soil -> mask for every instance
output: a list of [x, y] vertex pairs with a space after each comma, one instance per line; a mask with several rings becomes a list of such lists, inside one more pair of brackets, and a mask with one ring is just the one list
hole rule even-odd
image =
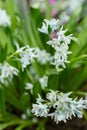
[[72, 120], [67, 121], [67, 123], [61, 122], [57, 125], [56, 124], [55, 125], [53, 121], [49, 121], [51, 122], [47, 123], [46, 128], [46, 130], [87, 130], [87, 121], [84, 119], [79, 119], [75, 118]]

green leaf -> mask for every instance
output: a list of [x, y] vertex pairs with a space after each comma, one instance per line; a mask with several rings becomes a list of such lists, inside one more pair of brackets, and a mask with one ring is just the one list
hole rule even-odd
[[23, 123], [23, 121], [19, 119], [17, 119], [13, 120], [15, 119], [12, 120], [8, 122], [4, 123], [1, 124], [0, 122], [0, 130], [3, 130], [10, 126], [13, 126], [18, 125]]
[[24, 93], [21, 97], [20, 101], [20, 105], [22, 109], [22, 110], [26, 110], [27, 106], [28, 108], [30, 104], [30, 95], [28, 93], [28, 95]]
[[36, 82], [36, 83], [33, 88], [33, 95], [35, 99], [38, 95], [39, 93], [41, 95], [42, 94], [42, 90], [39, 82]]
[[53, 90], [57, 90], [59, 86], [59, 76], [57, 75], [51, 75], [50, 77], [49, 75], [48, 82], [48, 88]]

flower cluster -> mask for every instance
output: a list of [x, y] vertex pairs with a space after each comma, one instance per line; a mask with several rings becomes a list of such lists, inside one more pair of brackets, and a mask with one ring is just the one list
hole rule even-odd
[[49, 92], [46, 96], [47, 100], [43, 100], [40, 95], [38, 95], [37, 102], [37, 104], [33, 104], [32, 114], [33, 112], [38, 118], [38, 116], [43, 117], [50, 117], [58, 124], [59, 121], [62, 121], [67, 122], [65, 121], [72, 118], [72, 116], [77, 116], [78, 118], [82, 118], [83, 113], [82, 111], [83, 109], [87, 109], [86, 105], [85, 104], [85, 100], [81, 99], [83, 98], [77, 100], [77, 98], [73, 99], [69, 97], [71, 94], [71, 92], [69, 93], [64, 94], [64, 93], [56, 91], [51, 90], [51, 92]]
[[41, 28], [38, 29], [39, 31], [43, 33], [48, 34], [51, 32], [53, 32], [58, 29], [59, 25], [60, 25], [59, 20], [53, 19], [50, 20], [50, 21], [46, 19], [43, 20], [45, 21], [41, 24], [43, 24]]
[[19, 56], [19, 61], [21, 62], [22, 66], [22, 70], [23, 70], [34, 61], [35, 58], [39, 63], [44, 65], [45, 64], [49, 62], [51, 58], [50, 52], [49, 54], [46, 50], [40, 50], [40, 49], [36, 47], [37, 48], [30, 48], [28, 45], [20, 48], [19, 47], [18, 43], [16, 46], [17, 48], [16, 54], [20, 55]]
[[[19, 57], [20, 57], [19, 59], [22, 65], [22, 70], [23, 70], [34, 61], [35, 57], [37, 61], [41, 64], [46, 64], [48, 62], [55, 66], [56, 70], [57, 69], [61, 66], [64, 68], [66, 67], [65, 64], [69, 62], [68, 59], [68, 55], [72, 53], [73, 52], [69, 51], [69, 45], [71, 41], [72, 37], [72, 34], [66, 36], [65, 34], [67, 30], [63, 30], [63, 27], [60, 27], [60, 23], [59, 20], [53, 19], [49, 21], [50, 20], [44, 19], [43, 25], [42, 25], [41, 29], [38, 30], [46, 34], [51, 34], [49, 35], [53, 36], [47, 43], [48, 45], [52, 45], [51, 46], [54, 50], [54, 54], [51, 56], [52, 55], [45, 50], [41, 50], [38, 48], [30, 48], [29, 46], [25, 46], [21, 48], [20, 49], [17, 45], [17, 51], [15, 52], [19, 53]], [[53, 34], [56, 34], [54, 38]]]
[[11, 26], [11, 22], [10, 18], [7, 14], [5, 10], [1, 9], [0, 10], [0, 26], [7, 27], [7, 26]]
[[[71, 41], [72, 37], [72, 34], [66, 36], [65, 34], [67, 30], [63, 30], [63, 27], [60, 27], [60, 25], [59, 20], [53, 19], [50, 21], [45, 19], [41, 28], [40, 30], [39, 28], [39, 31], [45, 33], [45, 34], [49, 34], [53, 36], [51, 39], [51, 40], [48, 41], [47, 44], [52, 46], [53, 49], [54, 47], [55, 52], [54, 50], [54, 54], [51, 59], [50, 63], [53, 65], [55, 65], [56, 69], [60, 68], [58, 67], [61, 66], [64, 68], [66, 67], [65, 64], [66, 63], [70, 62], [68, 60], [68, 55], [72, 53], [72, 52], [69, 51], [69, 45]], [[54, 38], [53, 34], [57, 34], [56, 35]]]
[[24, 70], [24, 68], [25, 68], [29, 65], [35, 60], [33, 59], [37, 57], [36, 52], [36, 48], [30, 48], [28, 45], [20, 48], [17, 48], [17, 51], [16, 51], [19, 55], [20, 58], [19, 59], [22, 65], [22, 70]]
[[7, 83], [7, 79], [10, 81], [13, 77], [13, 75], [18, 75], [19, 72], [18, 69], [17, 69], [9, 64], [10, 63], [5, 62], [7, 63], [1, 64], [0, 65], [0, 82], [3, 84]]

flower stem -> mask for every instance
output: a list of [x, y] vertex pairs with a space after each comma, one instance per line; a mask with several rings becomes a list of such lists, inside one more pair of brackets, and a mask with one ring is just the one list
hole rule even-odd
[[51, 8], [49, 0], [45, 0], [46, 2], [46, 18], [49, 19], [51, 18]]

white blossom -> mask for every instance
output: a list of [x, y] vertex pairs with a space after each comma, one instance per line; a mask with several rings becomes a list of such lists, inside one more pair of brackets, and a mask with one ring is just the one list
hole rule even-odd
[[59, 20], [53, 19], [50, 20], [44, 19], [44, 22], [42, 23], [42, 27], [38, 29], [39, 31], [43, 33], [48, 34], [50, 33], [49, 30], [50, 27], [50, 31], [53, 32], [58, 29], [59, 25]]
[[78, 103], [76, 99], [74, 100], [73, 101], [70, 107], [73, 115], [74, 117], [75, 115], [75, 113], [78, 118], [82, 118], [82, 112], [83, 114], [82, 109], [87, 109], [87, 107], [85, 103], [85, 102], [86, 101], [81, 98], [79, 101], [78, 99]]
[[50, 53], [49, 53], [45, 50], [40, 50], [38, 47], [36, 51], [37, 51], [37, 61], [42, 64], [45, 64], [50, 61], [50, 57], [51, 57]]
[[26, 87], [25, 88], [26, 90], [30, 90], [31, 95], [33, 92], [33, 84], [31, 83], [26, 83]]
[[51, 102], [53, 103], [57, 101], [56, 100], [57, 96], [56, 95], [57, 91], [51, 91], [51, 92], [47, 94], [46, 98]]
[[43, 22], [42, 25], [42, 27], [38, 29], [39, 31], [43, 33], [48, 34], [48, 24], [47, 24]]
[[47, 44], [50, 45], [55, 49], [56, 49], [56, 47], [60, 45], [60, 41], [56, 38], [52, 38], [54, 39], [48, 41]]
[[3, 27], [11, 26], [11, 23], [10, 16], [8, 16], [7, 12], [5, 10], [1, 9], [0, 10], [0, 26], [5, 26]]
[[57, 47], [63, 43], [64, 45], [64, 43], [68, 45], [68, 43], [69, 45], [72, 39], [72, 34], [66, 36], [65, 34], [67, 30], [68, 29], [65, 30], [64, 31], [62, 26], [59, 31], [57, 33], [57, 38], [53, 38], [53, 39], [48, 41], [47, 44], [50, 45], [56, 50]]
[[[50, 90], [52, 91], [46, 95], [47, 100], [43, 100], [42, 98], [42, 102], [37, 102], [38, 100], [35, 102], [38, 104], [33, 104], [33, 108], [32, 111], [34, 114], [34, 115], [42, 117], [51, 117], [57, 124], [61, 121], [67, 122], [66, 121], [73, 118], [71, 117], [73, 116], [77, 116], [78, 118], [82, 118], [83, 113], [82, 111], [83, 109], [87, 109], [87, 107], [85, 103], [86, 100], [81, 99], [83, 98], [79, 99], [75, 98], [76, 99], [70, 98], [70, 96], [72, 92], [67, 93], [65, 94], [61, 92], [57, 91]], [[53, 109], [52, 113], [51, 110], [51, 109]]]
[[67, 44], [63, 43], [59, 46], [57, 48], [56, 46], [56, 51], [51, 62], [52, 65], [55, 65], [56, 69], [60, 68], [58, 67], [61, 66], [64, 68], [66, 67], [65, 64], [66, 63], [70, 62], [66, 59], [68, 58], [68, 54], [71, 54], [73, 52], [68, 51], [68, 47], [69, 48]]
[[9, 82], [13, 77], [13, 75], [18, 75], [19, 72], [18, 69], [17, 69], [9, 64], [10, 63], [5, 62], [7, 63], [1, 64], [0, 65], [0, 82], [4, 84], [8, 78]]
[[54, 113], [48, 115], [52, 117], [50, 118], [54, 118], [54, 120], [57, 124], [58, 122], [63, 120], [65, 123], [67, 119], [71, 119], [73, 115], [74, 116], [77, 116], [78, 118], [82, 118], [82, 113], [83, 115], [82, 110], [82, 109], [86, 109], [86, 107], [84, 102], [85, 101], [81, 99], [77, 101], [78, 100], [74, 100], [68, 96], [72, 93], [68, 93], [66, 94], [60, 93], [58, 96], [58, 101], [56, 101], [56, 103], [54, 105], [56, 109], [55, 109]]
[[66, 67], [65, 64], [66, 63], [70, 62], [66, 59], [68, 59], [68, 55], [72, 53], [73, 52], [68, 51], [69, 49], [68, 43], [69, 45], [70, 43], [72, 38], [72, 34], [71, 34], [67, 36], [65, 36], [65, 32], [68, 30], [63, 30], [63, 27], [61, 27], [61, 29], [57, 32], [58, 38], [54, 38], [46, 43], [50, 45], [55, 49], [55, 54], [54, 54], [52, 59], [51, 57], [51, 64], [54, 65], [55, 65], [56, 69], [58, 69], [60, 65], [61, 66], [64, 68]]
[[61, 121], [67, 122], [66, 121], [66, 119], [69, 119], [67, 118], [65, 113], [67, 112], [63, 110], [62, 112], [62, 110], [60, 111], [56, 109], [54, 113], [49, 114], [49, 117], [50, 115], [53, 120], [54, 118], [54, 120], [57, 124]]
[[62, 42], [67, 44], [71, 44], [70, 43], [72, 39], [72, 34], [71, 34], [67, 36], [64, 34], [67, 32], [67, 28], [66, 30], [63, 30], [63, 25], [57, 33], [58, 37], [58, 42]]
[[[59, 20], [53, 19], [50, 20], [50, 21], [46, 19], [44, 19], [44, 22], [47, 27], [46, 30], [49, 26], [50, 28], [52, 33], [56, 33], [56, 36], [55, 37], [51, 37], [53, 38], [47, 42], [47, 44], [52, 46], [53, 49], [54, 47], [54, 52], [52, 56], [48, 56], [48, 57], [44, 55], [45, 54], [41, 52], [43, 55], [41, 55], [40, 52], [38, 54], [40, 54], [39, 56], [41, 56], [37, 59], [40, 61], [43, 61], [40, 63], [44, 63], [45, 57], [46, 57], [46, 60], [49, 60], [50, 63], [55, 66], [56, 70], [57, 69], [61, 66], [64, 68], [66, 68], [66, 65], [64, 64], [69, 63], [68, 59], [68, 55], [72, 53], [73, 52], [69, 51], [69, 45], [71, 42], [72, 38], [72, 34], [68, 35], [65, 35], [66, 31], [67, 33], [67, 29], [65, 30], [63, 29], [63, 25], [61, 28], [60, 25]], [[56, 32], [53, 31], [57, 30], [56, 31]]]
[[25, 50], [29, 48], [29, 46], [27, 45], [20, 48], [18, 43], [16, 41], [15, 45], [17, 49], [16, 52], [16, 53], [20, 53], [19, 54], [24, 52]]
[[33, 104], [32, 114], [33, 112], [38, 118], [38, 116], [43, 117], [47, 117], [48, 115], [48, 106], [45, 104], [40, 104], [42, 103], [38, 104]]
[[37, 103], [39, 104], [43, 102], [44, 101], [38, 93]]
[[22, 65], [22, 70], [23, 70], [35, 60], [33, 59], [37, 57], [37, 55], [35, 53], [35, 48], [31, 48], [28, 46], [24, 46], [26, 47], [23, 47], [17, 50], [18, 53], [19, 51], [19, 56], [20, 58], [19, 59]]
[[53, 32], [59, 28], [59, 23], [60, 25], [59, 20], [53, 19], [49, 20], [45, 19], [44, 20], [47, 25], [49, 25], [50, 28], [52, 32]]
[[48, 78], [47, 76], [42, 76], [44, 77], [39, 78], [39, 81], [41, 85], [41, 87], [43, 90], [46, 86], [47, 88]]
[[25, 120], [27, 119], [26, 113], [25, 115], [24, 112], [21, 116], [22, 119]]
[[71, 101], [73, 99], [68, 96], [70, 96], [72, 92], [67, 93], [65, 94], [61, 92], [60, 93], [57, 97], [58, 101], [62, 102], [63, 103], [69, 101]]

